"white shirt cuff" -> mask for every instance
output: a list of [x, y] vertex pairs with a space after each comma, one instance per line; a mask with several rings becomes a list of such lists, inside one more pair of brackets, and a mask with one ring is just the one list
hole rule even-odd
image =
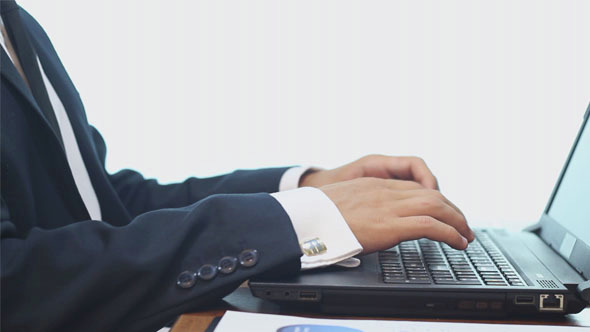
[[279, 192], [298, 188], [301, 176], [309, 170], [313, 168], [309, 166], [297, 166], [290, 168], [284, 172], [279, 184]]
[[307, 241], [317, 238], [326, 245], [326, 250], [319, 254], [312, 256], [302, 255], [301, 260], [301, 266], [303, 270], [327, 266], [344, 261], [344, 266], [356, 266], [348, 259], [360, 253], [363, 249], [336, 206], [321, 190], [310, 187], [305, 187], [271, 194], [282, 206], [290, 217], [300, 245]]

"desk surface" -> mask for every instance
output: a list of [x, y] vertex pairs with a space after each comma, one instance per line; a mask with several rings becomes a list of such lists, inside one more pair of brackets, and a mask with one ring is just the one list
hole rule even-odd
[[[278, 314], [284, 314], [309, 317], [322, 318], [350, 318], [350, 316], [333, 316], [317, 314], [306, 312], [285, 311], [275, 304], [252, 296], [248, 288], [240, 287], [217, 304], [208, 308], [202, 312], [186, 314], [182, 315], [173, 326], [171, 332], [200, 332], [206, 330], [213, 318], [223, 315], [226, 310]], [[526, 319], [518, 318], [495, 320], [468, 319], [428, 318], [404, 317], [353, 317], [357, 319], [405, 320], [440, 322], [462, 322], [485, 323], [526, 324], [563, 325], [590, 327], [590, 308], [587, 308], [580, 313], [573, 315], [569, 315], [563, 318], [551, 319], [546, 319], [532, 318]]]

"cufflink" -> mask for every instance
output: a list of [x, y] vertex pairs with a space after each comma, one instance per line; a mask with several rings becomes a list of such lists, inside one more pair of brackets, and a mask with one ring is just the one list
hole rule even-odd
[[300, 246], [303, 252], [306, 256], [314, 256], [322, 254], [326, 252], [327, 248], [325, 244], [319, 238], [315, 238], [304, 242], [300, 244]]

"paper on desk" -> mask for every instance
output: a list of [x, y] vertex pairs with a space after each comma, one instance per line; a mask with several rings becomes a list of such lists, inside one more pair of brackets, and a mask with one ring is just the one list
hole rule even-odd
[[474, 332], [498, 332], [576, 332], [589, 331], [590, 328], [584, 327], [553, 326], [541, 325], [490, 324], [408, 321], [388, 321], [341, 319], [319, 319], [290, 316], [227, 311], [217, 326], [214, 332], [230, 332], [241, 331], [264, 332]]

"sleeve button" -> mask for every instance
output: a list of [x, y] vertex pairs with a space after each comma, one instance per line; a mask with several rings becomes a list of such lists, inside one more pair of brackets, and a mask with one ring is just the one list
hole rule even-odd
[[198, 271], [198, 277], [202, 279], [203, 280], [209, 280], [213, 279], [216, 275], [217, 274], [217, 270], [216, 266], [210, 264], [206, 264], [202, 266], [201, 266]]
[[239, 261], [241, 266], [246, 267], [251, 267], [257, 264], [259, 257], [258, 251], [255, 249], [247, 249], [242, 251], [239, 255]]
[[177, 279], [177, 285], [181, 288], [186, 288], [184, 289], [190, 288], [194, 286], [196, 281], [197, 273], [190, 271], [184, 271], [179, 274], [179, 275]]
[[222, 258], [221, 259], [218, 264], [218, 268], [219, 272], [225, 274], [229, 274], [235, 271], [236, 268], [238, 263], [238, 259], [234, 257], [226, 256]]

